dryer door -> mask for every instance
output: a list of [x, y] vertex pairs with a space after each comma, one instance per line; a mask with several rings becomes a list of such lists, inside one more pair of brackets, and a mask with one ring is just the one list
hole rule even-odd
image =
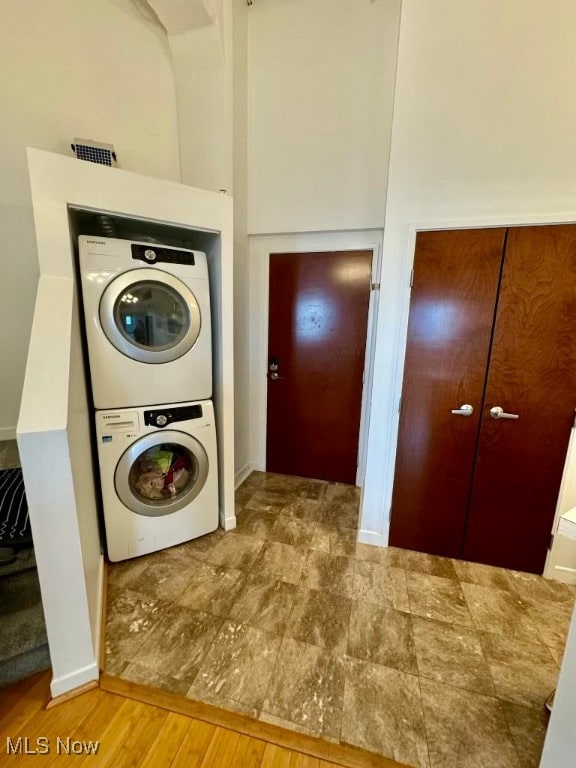
[[120, 458], [115, 471], [115, 487], [120, 500], [134, 513], [149, 516], [161, 516], [171, 514], [184, 508], [200, 493], [207, 479], [209, 468], [208, 456], [201, 443], [189, 434], [174, 430], [165, 431], [146, 435], [131, 445]]
[[201, 315], [198, 303], [193, 293], [183, 282], [173, 275], [162, 270], [143, 268], [123, 273], [110, 282], [103, 293], [99, 309], [100, 323], [107, 338], [121, 353], [139, 362], [156, 364], [170, 362], [180, 357], [190, 350], [199, 336], [201, 325]]

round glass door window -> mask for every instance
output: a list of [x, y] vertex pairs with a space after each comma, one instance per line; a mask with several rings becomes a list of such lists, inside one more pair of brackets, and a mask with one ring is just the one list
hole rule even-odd
[[190, 321], [188, 308], [181, 295], [172, 288], [159, 282], [143, 281], [129, 286], [115, 301], [114, 314], [116, 324], [126, 339], [136, 346], [149, 350], [163, 350], [171, 348], [180, 342], [188, 330]]
[[173, 275], [156, 269], [142, 268], [121, 274], [108, 285], [102, 296], [99, 312], [102, 328], [109, 341], [123, 354], [137, 361], [147, 363], [163, 363], [175, 360], [190, 350], [199, 336], [201, 327], [201, 314], [196, 298], [186, 284]]
[[177, 442], [172, 442], [169, 438], [164, 442], [159, 442], [157, 436], [152, 435], [136, 442], [122, 457], [116, 470], [116, 489], [121, 500], [135, 513], [151, 516], [169, 514], [181, 509], [192, 501], [200, 492], [205, 483], [208, 470], [208, 460], [203, 448], [192, 436], [185, 436]]

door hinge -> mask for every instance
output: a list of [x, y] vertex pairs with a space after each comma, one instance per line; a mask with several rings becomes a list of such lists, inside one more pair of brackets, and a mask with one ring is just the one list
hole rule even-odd
[[372, 291], [376, 291], [380, 290], [380, 283], [372, 282], [371, 285], [371, 289]]
[[399, 399], [398, 411], [399, 415], [401, 413], [402, 405], [402, 395]]
[[412, 269], [410, 275], [410, 287], [413, 287], [414, 281], [414, 269]]

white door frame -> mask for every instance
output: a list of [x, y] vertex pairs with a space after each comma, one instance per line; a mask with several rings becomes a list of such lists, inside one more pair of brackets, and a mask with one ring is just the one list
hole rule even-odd
[[[365, 250], [372, 251], [372, 283], [378, 283], [381, 267], [381, 230], [363, 232], [343, 233], [310, 233], [303, 235], [282, 235], [251, 238], [251, 314], [252, 322], [251, 335], [254, 340], [251, 370], [251, 409], [253, 428], [251, 446], [252, 463], [250, 468], [265, 471], [266, 465], [267, 397], [267, 377], [269, 302], [269, 266], [271, 253], [307, 253], [332, 251], [339, 252]], [[363, 485], [365, 472], [372, 386], [376, 323], [378, 306], [377, 291], [371, 291], [370, 298], [365, 356], [356, 484]]]

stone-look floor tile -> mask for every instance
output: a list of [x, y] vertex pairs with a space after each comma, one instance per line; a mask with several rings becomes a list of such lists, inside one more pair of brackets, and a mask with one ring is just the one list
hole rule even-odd
[[405, 550], [394, 547], [383, 547], [360, 543], [356, 544], [355, 556], [356, 560], [370, 562], [391, 567], [404, 568], [404, 560]]
[[408, 614], [362, 601], [354, 601], [350, 621], [348, 655], [356, 658], [417, 675], [418, 671], [411, 622], [411, 618]]
[[453, 563], [451, 559], [411, 550], [404, 550], [404, 564], [403, 566], [406, 570], [428, 575], [451, 579], [457, 579], [456, 572]]
[[235, 491], [235, 503], [243, 507], [250, 499], [255, 492], [261, 488], [261, 483], [252, 481], [248, 477]]
[[325, 736], [332, 739], [338, 739], [340, 735], [341, 714], [345, 675], [344, 656], [285, 637], [280, 648], [270, 686], [266, 695], [262, 711], [274, 717], [297, 724], [316, 736]]
[[305, 548], [299, 548], [277, 542], [265, 541], [263, 546], [253, 566], [252, 571], [262, 576], [284, 581], [295, 584], [299, 582], [304, 565], [307, 551]]
[[259, 490], [254, 493], [250, 499], [245, 505], [245, 509], [253, 509], [262, 512], [270, 512], [281, 513], [292, 501], [294, 497], [283, 493], [278, 493], [265, 490]]
[[565, 643], [559, 644], [553, 644], [547, 645], [547, 647], [555, 661], [559, 668], [561, 666], [564, 655], [565, 649]]
[[8, 469], [21, 467], [21, 464], [16, 440], [5, 440], [0, 442], [0, 469]]
[[323, 516], [323, 511], [322, 502], [314, 499], [298, 498], [294, 498], [282, 510], [282, 514], [286, 516], [317, 523], [321, 521]]
[[407, 579], [411, 613], [427, 618], [452, 624], [458, 624], [464, 626], [472, 626], [472, 620], [459, 582], [455, 580], [407, 571]]
[[124, 663], [133, 660], [144, 641], [160, 622], [168, 604], [154, 598], [150, 598], [131, 590], [127, 590], [113, 602], [107, 616], [106, 641], [106, 670], [119, 670]]
[[309, 547], [316, 527], [316, 523], [295, 518], [283, 515], [279, 515], [268, 535], [269, 540], [294, 546], [302, 546]]
[[303, 586], [322, 591], [339, 593], [348, 596], [352, 596], [354, 573], [354, 559], [342, 557], [316, 550], [309, 550], [302, 574], [301, 582]]
[[206, 656], [194, 681], [194, 686], [236, 701], [247, 706], [259, 709], [267, 689], [280, 645], [281, 639], [249, 625], [227, 620], [223, 625], [213, 645]]
[[[418, 678], [411, 675], [368, 662], [347, 658], [346, 679], [342, 714], [341, 741], [419, 768], [428, 768], [429, 764], [424, 723]], [[456, 762], [450, 767], [455, 768]]]
[[210, 613], [217, 616], [226, 617], [243, 586], [246, 576], [244, 572], [213, 565], [203, 562], [200, 567], [196, 569], [185, 590], [177, 599], [177, 604]]
[[208, 555], [206, 559], [210, 563], [238, 570], [244, 570], [249, 571], [254, 563], [262, 547], [262, 541], [240, 534], [230, 532], [224, 537], [220, 541]]
[[[190, 681], [189, 676], [178, 678], [173, 677], [151, 668], [140, 664], [136, 662], [129, 662], [119, 674], [106, 669], [107, 673], [119, 677], [123, 680], [136, 683], [163, 690], [174, 694], [185, 695], [190, 687]], [[193, 670], [195, 675], [197, 670]]]
[[357, 599], [402, 611], [409, 612], [409, 602], [407, 586], [406, 572], [401, 568], [381, 566], [368, 561], [356, 561], [352, 596]]
[[515, 571], [509, 571], [509, 576], [516, 592], [523, 599], [543, 599], [556, 602], [574, 604], [574, 596], [564, 583], [557, 581], [548, 579], [534, 574]]
[[573, 605], [566, 603], [560, 603], [548, 600], [537, 600], [529, 599], [524, 601], [527, 606], [528, 613], [532, 621], [537, 628], [540, 636], [546, 645], [557, 648], [565, 646], [567, 636], [573, 611]]
[[318, 499], [324, 496], [324, 491], [327, 484], [326, 481], [287, 475], [283, 475], [271, 473], [265, 473], [265, 477], [260, 483], [260, 490], [268, 492], [277, 493], [292, 497], [296, 497], [310, 499]]
[[260, 711], [260, 705], [256, 706], [252, 706], [244, 702], [238, 701], [207, 689], [193, 684], [186, 693], [186, 698], [196, 701], [202, 702], [218, 708], [233, 712], [257, 719]]
[[131, 559], [117, 563], [109, 563], [107, 566], [107, 602], [110, 605], [127, 590], [131, 589], [132, 585], [139, 583], [142, 575], [150, 565], [165, 557], [163, 553], [156, 553], [153, 555], [148, 555]]
[[517, 753], [520, 760], [521, 768], [538, 768], [548, 724], [549, 716], [545, 709], [536, 710], [508, 702], [501, 702]]
[[331, 502], [348, 503], [356, 504], [359, 508], [361, 490], [360, 487], [352, 485], [335, 482], [329, 482], [325, 484], [324, 493], [324, 499]]
[[321, 522], [327, 525], [344, 528], [357, 529], [359, 520], [359, 507], [357, 502], [348, 502], [335, 500], [321, 502], [322, 510]]
[[497, 697], [537, 709], [542, 709], [548, 696], [555, 689], [560, 669], [546, 646], [494, 634], [481, 633], [480, 637], [495, 685]]
[[[224, 620], [214, 615], [172, 604], [163, 611], [161, 621], [146, 638], [131, 661], [139, 665], [138, 674], [143, 675], [146, 668], [153, 675], [165, 676], [182, 682], [180, 692], [186, 692], [192, 684], [202, 661], [213, 642]], [[141, 678], [140, 682], [147, 682]]]
[[[274, 725], [284, 729], [311, 736], [318, 737], [318, 734], [313, 731], [312, 729], [285, 719], [277, 717], [263, 710], [258, 717], [260, 721]], [[323, 738], [330, 741], [334, 741], [324, 734], [323, 733]]]
[[494, 685], [478, 634], [475, 630], [453, 624], [435, 621], [412, 615], [412, 624], [419, 672], [422, 677], [487, 695], [495, 695]]
[[356, 545], [357, 531], [353, 529], [339, 528], [319, 523], [315, 528], [311, 543], [310, 548], [328, 553], [334, 555], [348, 557], [355, 557], [356, 551]]
[[275, 512], [260, 511], [253, 509], [243, 509], [240, 514], [237, 514], [237, 524], [234, 533], [249, 537], [262, 540], [267, 539], [279, 515]]
[[327, 483], [324, 481], [312, 479], [303, 479], [302, 478], [297, 490], [297, 495], [302, 498], [311, 499], [319, 499], [324, 496]]
[[175, 600], [184, 590], [197, 569], [201, 568], [202, 562], [190, 557], [189, 568], [183, 568], [180, 559], [164, 555], [150, 562], [148, 566], [131, 584], [131, 588], [140, 593], [169, 602]]
[[520, 768], [519, 760], [513, 744], [501, 704], [497, 699], [421, 678], [420, 680], [430, 758], [431, 768]]
[[453, 564], [457, 575], [460, 581], [507, 591], [513, 590], [512, 583], [509, 576], [509, 572], [503, 569], [467, 561], [453, 560]]
[[476, 628], [480, 630], [535, 642], [541, 642], [540, 635], [529, 615], [526, 604], [517, 597], [515, 593], [463, 582], [461, 585]]
[[265, 472], [260, 482], [262, 491], [290, 495], [298, 495], [298, 490], [307, 479], [296, 476], [269, 472]]
[[223, 529], [219, 528], [213, 532], [165, 550], [165, 554], [189, 562], [191, 558], [203, 561], [224, 537], [226, 535]]
[[311, 644], [344, 652], [348, 642], [348, 633], [352, 601], [344, 595], [310, 589], [300, 586], [295, 595], [291, 614], [288, 620], [285, 634], [289, 637]]
[[281, 635], [285, 632], [286, 625], [292, 606], [297, 587], [293, 584], [264, 577], [257, 574], [248, 574], [246, 581], [229, 614], [230, 619], [252, 625], [273, 634]]

